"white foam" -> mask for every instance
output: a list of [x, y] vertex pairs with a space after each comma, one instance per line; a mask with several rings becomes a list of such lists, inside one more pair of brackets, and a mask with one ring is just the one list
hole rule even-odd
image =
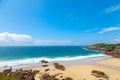
[[30, 58], [17, 60], [5, 61], [0, 61], [0, 67], [9, 66], [14, 66], [25, 65], [29, 64], [40, 63], [41, 60], [46, 60], [50, 62], [59, 61], [66, 61], [79, 60], [87, 60], [85, 61], [89, 60], [87, 61], [101, 59], [109, 56], [106, 55], [104, 54], [93, 54], [91, 55], [83, 56], [69, 57], [63, 57], [49, 58], [45, 57], [35, 58]]

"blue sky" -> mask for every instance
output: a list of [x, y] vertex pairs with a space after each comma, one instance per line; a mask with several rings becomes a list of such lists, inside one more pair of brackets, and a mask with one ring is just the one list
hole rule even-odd
[[120, 0], [0, 0], [0, 45], [9, 45], [13, 44], [18, 45], [84, 45], [98, 43], [104, 42], [105, 43], [120, 43]]

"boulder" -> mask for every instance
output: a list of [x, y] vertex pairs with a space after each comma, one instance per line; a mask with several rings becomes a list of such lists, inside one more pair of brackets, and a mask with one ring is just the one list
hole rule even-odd
[[104, 72], [96, 70], [94, 70], [90, 73], [92, 73], [92, 75], [96, 76], [94, 77], [103, 78], [109, 78]]
[[8, 68], [10, 69], [5, 69], [2, 73], [6, 74], [7, 75], [11, 73], [12, 71], [12, 67]]
[[17, 77], [21, 80], [35, 80], [34, 77], [38, 72], [39, 74], [39, 71], [37, 70], [31, 71], [33, 70], [23, 70], [19, 69], [21, 70], [16, 70], [16, 71], [11, 73], [10, 75], [13, 76]]
[[46, 71], [45, 72], [49, 71], [51, 69], [48, 68], [44, 70]]
[[42, 67], [48, 67], [48, 65], [42, 65]]
[[68, 77], [63, 80], [74, 80], [72, 78]]
[[41, 60], [41, 63], [47, 63], [49, 62], [45, 60]]
[[53, 75], [45, 74], [44, 74], [40, 77], [40, 80], [60, 80], [58, 79]]
[[60, 63], [54, 63], [54, 66], [56, 69], [63, 70], [64, 72], [65, 68], [64, 66], [59, 64]]

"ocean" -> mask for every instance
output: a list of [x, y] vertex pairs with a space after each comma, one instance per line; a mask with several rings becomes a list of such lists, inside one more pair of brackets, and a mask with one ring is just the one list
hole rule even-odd
[[44, 59], [50, 62], [59, 61], [68, 61], [79, 60], [84, 61], [97, 60], [102, 59], [107, 57], [106, 55], [101, 52], [92, 50], [88, 50], [81, 46], [1, 46], [0, 49], [0, 67], [11, 66], [27, 65], [28, 64], [40, 63], [40, 61]]

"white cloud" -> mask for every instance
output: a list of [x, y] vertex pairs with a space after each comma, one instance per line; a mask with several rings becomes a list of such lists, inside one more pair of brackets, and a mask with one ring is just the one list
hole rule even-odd
[[18, 34], [6, 32], [2, 32], [4, 33], [0, 33], [0, 46], [5, 46], [3, 45], [8, 46], [14, 45], [13, 46], [15, 45], [16, 46], [33, 45], [68, 45], [72, 42], [69, 40], [33, 40], [32, 36], [24, 34]]
[[16, 45], [20, 44], [25, 45], [23, 44], [28, 44], [32, 43], [32, 37], [28, 35], [24, 34], [18, 34], [6, 32], [2, 32], [4, 33], [0, 33], [0, 45]]
[[103, 29], [99, 32], [100, 34], [111, 31], [120, 30], [120, 27], [108, 27], [110, 28], [105, 28]]
[[73, 41], [67, 40], [35, 40], [34, 43], [36, 45], [68, 45]]
[[120, 10], [120, 4], [118, 5], [116, 5], [105, 9], [103, 12], [107, 14], [115, 11]]

